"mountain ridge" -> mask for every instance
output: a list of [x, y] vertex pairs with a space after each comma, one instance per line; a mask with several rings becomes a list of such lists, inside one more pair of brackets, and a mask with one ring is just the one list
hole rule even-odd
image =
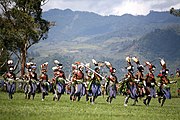
[[[92, 35], [105, 34], [113, 32], [121, 31], [126, 30], [124, 31], [128, 33], [126, 34], [132, 34], [131, 29], [136, 28], [138, 31], [138, 27], [139, 28], [141, 32], [143, 30], [149, 32], [149, 29], [140, 27], [140, 26], [150, 24], [154, 25], [155, 23], [153, 19], [156, 18], [153, 16], [157, 14], [160, 12], [152, 12], [147, 15], [147, 19], [145, 16], [122, 15], [123, 16], [103, 16], [90, 12], [83, 12], [75, 11], [75, 12], [69, 9], [64, 10], [54, 9], [53, 10], [49, 10], [49, 11], [44, 13], [43, 15], [47, 20], [56, 22], [56, 26], [55, 31], [59, 31], [61, 40], [64, 40], [71, 39], [77, 36], [82, 35], [80, 36], [89, 35], [87, 36]], [[169, 18], [169, 19], [173, 18], [173, 23], [177, 23], [177, 18], [171, 15], [170, 15], [166, 12], [160, 14], [167, 14]], [[162, 17], [159, 18], [155, 20], [159, 22], [157, 23], [167, 22], [168, 18], [167, 18], [162, 21]], [[52, 35], [55, 36], [59, 36], [57, 35]], [[159, 16], [163, 16], [165, 15], [161, 15]], [[123, 36], [123, 34], [120, 35]]]
[[[95, 13], [89, 12], [73, 11], [69, 9], [63, 10], [55, 9], [43, 12], [43, 17], [49, 21], [55, 22], [55, 26], [51, 28], [49, 32], [48, 39], [42, 41], [35, 45], [31, 48], [30, 52], [36, 52], [41, 53], [39, 57], [34, 60], [41, 62], [44, 60], [60, 58], [62, 59], [64, 55], [66, 60], [60, 60], [66, 64], [71, 64], [75, 61], [91, 61], [92, 58], [102, 61], [111, 61], [113, 65], [117, 68], [122, 68], [126, 64], [125, 57], [128, 55], [134, 56], [138, 56], [140, 60], [144, 61], [150, 59], [154, 59], [154, 57], [162, 57], [169, 62], [174, 61], [173, 67], [179, 64], [178, 59], [179, 61], [180, 55], [177, 53], [172, 55], [172, 51], [175, 50], [180, 51], [180, 47], [179, 47], [174, 43], [170, 47], [168, 42], [164, 42], [165, 46], [171, 51], [169, 56], [163, 53], [163, 49], [158, 49], [158, 46], [155, 45], [157, 40], [159, 41], [158, 44], [163, 42], [163, 40], [169, 41], [173, 38], [179, 45], [180, 27], [180, 17], [176, 17], [168, 13], [170, 12], [161, 12], [151, 11], [148, 15], [144, 16], [135, 16], [127, 14], [120, 16], [116, 16], [112, 15], [108, 16], [102, 16]], [[152, 45], [148, 50], [143, 47], [147, 47], [150, 41]], [[157, 54], [156, 50], [158, 50], [160, 55], [155, 55]], [[169, 48], [173, 46], [175, 47], [173, 49]]]

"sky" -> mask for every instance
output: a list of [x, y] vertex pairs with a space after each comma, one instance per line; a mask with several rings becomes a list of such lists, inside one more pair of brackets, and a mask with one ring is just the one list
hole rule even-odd
[[85, 11], [92, 12], [105, 16], [112, 15], [116, 15], [120, 16], [124, 14], [141, 15], [146, 15], [151, 11], [149, 10], [158, 11], [168, 11], [173, 7], [176, 9], [180, 9], [180, 0], [47, 0], [48, 2], [42, 7], [43, 9], [43, 11], [49, 11], [47, 10], [56, 8], [64, 10], [65, 9], [70, 9], [74, 11]]

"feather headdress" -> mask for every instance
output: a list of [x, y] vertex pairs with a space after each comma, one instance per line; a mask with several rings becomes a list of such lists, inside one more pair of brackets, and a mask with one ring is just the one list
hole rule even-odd
[[140, 63], [137, 57], [132, 57], [132, 59], [138, 66]]
[[160, 63], [163, 69], [166, 69], [166, 63], [163, 58], [162, 60], [161, 58]]

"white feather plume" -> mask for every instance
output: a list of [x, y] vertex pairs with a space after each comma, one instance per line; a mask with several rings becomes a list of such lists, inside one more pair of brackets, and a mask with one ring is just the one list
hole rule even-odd
[[58, 60], [54, 60], [54, 64], [59, 64], [60, 62]]
[[46, 65], [48, 65], [48, 62], [43, 63]]
[[92, 59], [93, 64], [98, 64], [96, 60], [94, 59]]
[[32, 64], [29, 62], [25, 64], [28, 66], [30, 66]]
[[146, 63], [145, 61], [146, 65], [152, 66], [151, 65], [151, 64], [148, 60]]
[[106, 61], [105, 62], [106, 66], [110, 67], [108, 68], [112, 67], [112, 64], [110, 62]]
[[139, 61], [138, 58], [134, 57], [132, 57], [133, 61], [136, 63]]
[[162, 58], [160, 62], [162, 66], [166, 64], [164, 60]]
[[105, 60], [105, 64], [108, 66], [112, 65], [111, 64], [110, 62], [106, 61]]
[[126, 56], [126, 61], [129, 62], [131, 62], [131, 58], [128, 56], [127, 58]]

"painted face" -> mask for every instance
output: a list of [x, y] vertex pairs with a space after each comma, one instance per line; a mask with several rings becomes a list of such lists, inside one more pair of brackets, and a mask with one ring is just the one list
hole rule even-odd
[[36, 70], [37, 69], [32, 69], [32, 72], [35, 72]]
[[9, 71], [13, 71], [14, 69], [11, 67], [9, 70]]
[[31, 72], [32, 70], [33, 69], [28, 69], [28, 72]]
[[44, 69], [42, 69], [42, 73], [46, 73], [46, 70]]
[[154, 66], [152, 69], [153, 74], [154, 73], [156, 68]]
[[59, 70], [58, 72], [57, 70], [56, 74], [60, 74]]
[[138, 68], [139, 71], [142, 72], [144, 71], [144, 69], [143, 65], [139, 65]]
[[115, 67], [113, 70], [113, 73], [117, 72], [116, 71]]
[[97, 68], [94, 70], [98, 73], [101, 71], [99, 70], [101, 69]]

